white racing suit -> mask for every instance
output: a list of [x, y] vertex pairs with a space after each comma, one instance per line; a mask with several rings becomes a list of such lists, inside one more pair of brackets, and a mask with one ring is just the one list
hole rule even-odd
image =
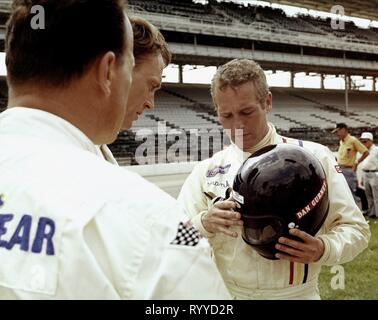
[[192, 220], [193, 224], [208, 238], [213, 250], [213, 256], [229, 290], [233, 297], [237, 299], [320, 299], [317, 283], [320, 270], [322, 265], [333, 265], [340, 264], [350, 261], [362, 251], [367, 246], [370, 235], [369, 227], [355, 203], [345, 179], [335, 161], [334, 157], [328, 148], [316, 143], [286, 138], [277, 134], [273, 125], [269, 123], [270, 129], [270, 136], [262, 139], [270, 144], [288, 143], [302, 146], [318, 158], [322, 164], [326, 174], [329, 191], [330, 206], [328, 216], [318, 234], [324, 243], [324, 254], [318, 262], [309, 264], [296, 263], [280, 260], [269, 260], [262, 257], [247, 244], [243, 240], [241, 236], [242, 227], [236, 226], [230, 228], [238, 233], [238, 238], [233, 238], [222, 233], [213, 234], [206, 231], [201, 222], [201, 217], [212, 205], [211, 200], [203, 192], [211, 193], [224, 198], [227, 187], [232, 187], [234, 178], [240, 166], [251, 153], [243, 152], [234, 144], [219, 152], [212, 157], [199, 163], [188, 177], [183, 186], [178, 199]]
[[66, 121], [54, 115], [40, 110], [17, 107], [3, 112], [0, 117], [0, 300], [7, 299], [226, 299], [230, 297], [217, 268], [211, 258], [210, 247], [206, 239], [200, 237], [174, 199], [137, 175], [106, 162], [96, 146], [78, 129]]

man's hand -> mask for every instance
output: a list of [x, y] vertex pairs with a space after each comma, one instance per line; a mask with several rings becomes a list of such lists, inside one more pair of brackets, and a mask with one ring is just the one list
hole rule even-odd
[[309, 263], [318, 261], [322, 256], [324, 252], [324, 246], [323, 241], [319, 238], [314, 237], [303, 231], [296, 229], [290, 229], [289, 231], [291, 235], [296, 236], [303, 240], [303, 242], [301, 242], [283, 237], [281, 237], [276, 245], [276, 249], [277, 249], [283, 253], [277, 253], [276, 257], [282, 260], [287, 260], [302, 263]]
[[352, 167], [352, 169], [355, 173], [356, 172], [358, 165], [358, 163], [354, 163]]
[[229, 236], [237, 238], [238, 234], [229, 230], [229, 227], [234, 226], [242, 226], [243, 224], [240, 213], [232, 210], [237, 207], [236, 206], [235, 202], [228, 200], [224, 201], [220, 201], [214, 204], [214, 206], [207, 211], [201, 218], [203, 226], [208, 232], [215, 233], [221, 232]]

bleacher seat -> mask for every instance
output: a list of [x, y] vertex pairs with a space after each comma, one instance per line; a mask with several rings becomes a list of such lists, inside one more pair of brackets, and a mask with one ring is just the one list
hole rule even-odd
[[[335, 90], [276, 88], [272, 88], [273, 100], [273, 109], [268, 115], [268, 121], [273, 122], [279, 132], [288, 136], [322, 143], [336, 149], [338, 143], [337, 138], [330, 132], [338, 122], [345, 122], [359, 133], [363, 130], [376, 130], [378, 135], [378, 93], [355, 91], [350, 92], [350, 113], [343, 112], [344, 104], [344, 92]], [[136, 164], [132, 157], [136, 149], [143, 141], [135, 141], [136, 135], [144, 129], [151, 133], [158, 149], [158, 139], [167, 139], [167, 134], [171, 134], [169, 146], [173, 144], [172, 136], [176, 134], [189, 137], [190, 132], [196, 133], [195, 141], [187, 139], [188, 149], [198, 148], [198, 140], [202, 139], [205, 147], [197, 160], [203, 159], [218, 151], [217, 147], [230, 144], [218, 120], [213, 106], [209, 85], [194, 85], [164, 84], [162, 89], [156, 95], [156, 105], [154, 110], [148, 110], [138, 118], [129, 132], [122, 134], [122, 138], [116, 143], [116, 147], [111, 146], [112, 150], [116, 153], [116, 157], [127, 163]], [[165, 132], [158, 132], [159, 124], [165, 128]], [[210, 141], [215, 141], [215, 148]], [[126, 143], [128, 147], [119, 146]]]
[[330, 18], [317, 18], [306, 15], [300, 15], [296, 17], [288, 17], [282, 9], [265, 6], [259, 6], [252, 4], [243, 4], [231, 2], [219, 2], [215, 0], [209, 0], [207, 4], [195, 3], [191, 0], [153, 0], [149, 1], [135, 0], [129, 0], [131, 6], [155, 13], [174, 15], [213, 24], [243, 24], [259, 28], [264, 27], [271, 30], [277, 28], [283, 31], [287, 30], [289, 32], [325, 35], [329, 37], [333, 37], [347, 41], [358, 42], [378, 43], [378, 28], [363, 29], [358, 27], [352, 22], [345, 22], [345, 29], [332, 30]]

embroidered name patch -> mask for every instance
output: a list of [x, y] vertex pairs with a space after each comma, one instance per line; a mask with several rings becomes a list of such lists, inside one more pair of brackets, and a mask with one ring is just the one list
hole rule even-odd
[[208, 170], [206, 176], [207, 177], [213, 177], [217, 175], [218, 174], [226, 174], [229, 170], [231, 166], [231, 164], [227, 164], [229, 165], [221, 166], [217, 167], [211, 170]]
[[61, 259], [60, 254], [60, 244], [65, 220], [59, 216], [45, 215], [36, 216], [31, 213], [21, 213], [14, 210], [4, 211], [5, 204], [0, 210], [0, 261], [7, 261], [0, 266], [0, 284], [5, 287], [20, 290], [31, 292], [36, 292], [49, 295], [54, 295], [57, 289], [59, 272], [58, 267], [58, 261]]
[[[38, 221], [38, 226], [33, 240], [31, 233], [32, 221], [32, 216], [26, 214], [22, 216], [20, 220], [17, 221], [17, 226], [15, 230], [11, 230], [6, 227], [6, 224], [14, 219], [14, 214], [0, 214], [0, 249], [4, 248], [7, 250], [13, 250], [14, 247], [18, 247], [22, 251], [30, 251], [38, 254], [43, 253], [47, 255], [54, 255], [55, 253], [53, 239], [55, 231], [55, 223], [52, 219], [41, 217]], [[8, 241], [2, 239], [2, 236], [8, 236]], [[42, 253], [43, 245], [46, 242], [45, 250]]]

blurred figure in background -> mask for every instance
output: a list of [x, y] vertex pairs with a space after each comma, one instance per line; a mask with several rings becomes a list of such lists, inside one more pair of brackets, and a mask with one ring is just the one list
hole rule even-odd
[[378, 218], [378, 146], [374, 145], [373, 138], [373, 134], [369, 132], [363, 132], [360, 138], [361, 143], [365, 145], [369, 151], [369, 156], [363, 161], [361, 165], [363, 174], [362, 178], [368, 204], [368, 209], [367, 216], [373, 218]]
[[[356, 202], [358, 201], [356, 194], [358, 185], [357, 180], [356, 171], [358, 166], [369, 154], [368, 149], [355, 137], [349, 134], [348, 130], [348, 126], [344, 123], [338, 123], [332, 133], [335, 133], [340, 140], [337, 158], [337, 161], [341, 169]], [[357, 162], [356, 158], [357, 152], [361, 153], [361, 156]]]

